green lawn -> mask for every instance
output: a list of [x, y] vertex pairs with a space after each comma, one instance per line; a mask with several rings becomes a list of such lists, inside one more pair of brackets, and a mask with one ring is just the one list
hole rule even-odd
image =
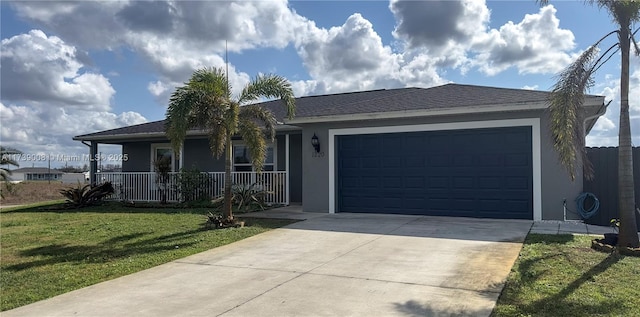
[[530, 234], [527, 238], [521, 253], [512, 270], [492, 316], [638, 316], [640, 312], [640, 258], [601, 253], [590, 249], [591, 237], [586, 236]]
[[248, 220], [245, 228], [217, 230], [202, 230], [207, 209], [160, 209], [126, 208], [117, 203], [104, 206], [69, 211], [45, 210], [46, 206], [1, 210], [0, 215], [0, 288], [0, 310], [7, 310], [93, 284], [142, 270], [183, 257], [233, 242], [291, 223], [287, 220], [268, 220], [262, 219]]

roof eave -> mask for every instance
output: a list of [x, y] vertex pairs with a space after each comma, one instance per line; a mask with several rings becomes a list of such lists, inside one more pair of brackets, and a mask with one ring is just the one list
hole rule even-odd
[[[493, 105], [485, 105], [469, 106], [454, 108], [438, 108], [414, 110], [383, 112], [336, 115], [305, 117], [299, 117], [285, 122], [293, 125], [315, 123], [346, 121], [360, 121], [365, 120], [388, 119], [437, 116], [450, 115], [478, 114], [483, 113], [508, 112], [514, 112], [546, 109], [548, 106], [548, 101], [525, 102], [524, 103]], [[593, 106], [603, 105], [604, 97], [586, 99], [584, 107]]]
[[[99, 135], [82, 135], [73, 137], [73, 140], [78, 141], [121, 141], [134, 140], [156, 138], [166, 138], [166, 132], [152, 132], [150, 133], [139, 133], [121, 134]], [[285, 124], [281, 124], [276, 126], [276, 131], [291, 131], [300, 130], [300, 128], [292, 125]], [[187, 132], [186, 136], [207, 136], [206, 132], [202, 131], [192, 131]]]

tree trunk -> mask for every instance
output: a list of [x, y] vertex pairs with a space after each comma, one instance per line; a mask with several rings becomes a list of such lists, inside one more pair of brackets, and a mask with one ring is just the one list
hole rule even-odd
[[232, 181], [231, 175], [232, 155], [232, 144], [231, 135], [226, 135], [225, 156], [225, 165], [224, 188], [224, 197], [223, 214], [225, 217], [230, 219], [233, 218], [232, 209], [231, 195]]
[[631, 139], [629, 108], [629, 72], [630, 62], [629, 58], [630, 50], [630, 33], [628, 25], [621, 25], [619, 36], [619, 40], [621, 52], [621, 70], [620, 87], [621, 99], [620, 110], [618, 160], [619, 162], [618, 170], [619, 208], [620, 222], [618, 246], [623, 247], [639, 247], [640, 242], [638, 237], [636, 224], [635, 205], [633, 171], [633, 165]]

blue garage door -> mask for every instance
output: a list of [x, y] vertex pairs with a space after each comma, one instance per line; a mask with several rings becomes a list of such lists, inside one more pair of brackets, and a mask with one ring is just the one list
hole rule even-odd
[[386, 213], [520, 219], [533, 219], [532, 162], [532, 150], [531, 127], [508, 127], [481, 129], [356, 135], [337, 136], [337, 182], [338, 212]]

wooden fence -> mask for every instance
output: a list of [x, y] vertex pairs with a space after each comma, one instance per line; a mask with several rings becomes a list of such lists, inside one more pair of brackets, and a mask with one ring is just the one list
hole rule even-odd
[[[611, 218], [619, 218], [618, 205], [619, 207], [618, 196], [618, 147], [592, 147], [587, 149], [587, 156], [592, 163], [594, 168], [594, 177], [592, 180], [584, 179], [583, 191], [592, 193], [599, 199], [600, 203], [599, 212], [593, 217], [585, 221], [591, 224], [608, 226]], [[636, 207], [640, 207], [640, 147], [633, 147], [633, 160], [635, 193]], [[640, 231], [640, 215], [636, 214], [638, 228]]]

